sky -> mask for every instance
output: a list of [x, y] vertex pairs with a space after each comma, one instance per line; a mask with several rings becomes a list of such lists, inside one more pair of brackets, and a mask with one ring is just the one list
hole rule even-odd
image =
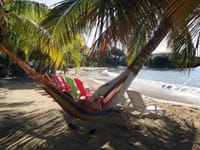
[[165, 37], [163, 40], [156, 49], [153, 53], [166, 52], [170, 52], [170, 50], [171, 49], [167, 48], [167, 41]]
[[44, 3], [49, 6], [49, 7], [58, 2], [63, 1], [61, 0], [33, 0], [41, 3]]

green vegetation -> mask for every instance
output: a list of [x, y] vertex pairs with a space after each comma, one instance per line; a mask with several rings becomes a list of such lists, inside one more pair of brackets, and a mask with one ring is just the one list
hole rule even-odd
[[[0, 35], [1, 43], [9, 49], [15, 54], [21, 58], [20, 55], [23, 55], [23, 60], [26, 62], [33, 61], [35, 67], [37, 71], [42, 73], [56, 67], [60, 67], [65, 66], [70, 63], [75, 66], [80, 66], [81, 60], [80, 49], [84, 47], [84, 41], [80, 34], [75, 35], [73, 40], [67, 42], [59, 45], [59, 48], [54, 46], [60, 43], [56, 43], [56, 41], [52, 41], [50, 45], [45, 42], [48, 41], [50, 34], [39, 25], [41, 19], [50, 9], [43, 4], [32, 1], [21, 1], [23, 0], [15, 1], [10, 1], [6, 0], [1, 2], [1, 11], [0, 15], [1, 17], [0, 24], [1, 22]], [[22, 76], [25, 74], [20, 68], [7, 58], [4, 54], [0, 53], [0, 76], [5, 76], [11, 73], [17, 76]]]
[[86, 57], [88, 56], [83, 57], [86, 59], [84, 65], [88, 66], [92, 66], [107, 67], [125, 66], [127, 65], [126, 60], [126, 56], [123, 51], [123, 50], [120, 49], [115, 47], [111, 47], [113, 48], [108, 49], [104, 55], [99, 56], [95, 56], [91, 58]]
[[[175, 66], [179, 63], [175, 62], [179, 60], [176, 55], [176, 58], [175, 59], [172, 55], [172, 53], [155, 53], [154, 55], [153, 53], [145, 64], [145, 66], [155, 68], [177, 68], [177, 66]], [[200, 57], [198, 57], [196, 56], [192, 61], [191, 59], [189, 63], [188, 61], [187, 67], [195, 67], [200, 66]]]
[[[0, 30], [1, 44], [5, 45], [8, 48], [15, 54], [22, 58], [23, 58], [24, 61], [27, 61], [30, 54], [32, 50], [32, 46], [36, 45], [38, 37], [37, 36], [38, 29], [37, 22], [42, 15], [44, 15], [44, 13], [48, 11], [48, 9], [45, 5], [27, 1], [14, 1], [4, 0], [6, 1], [1, 1], [1, 12], [0, 14], [1, 18], [0, 23], [1, 25]], [[10, 70], [13, 65], [15, 67], [11, 69], [17, 70], [14, 72], [22, 72], [20, 68], [19, 70], [14, 64], [12, 65], [12, 63], [7, 56], [3, 55], [1, 58], [3, 62], [3, 66], [1, 70], [0, 71], [0, 75], [3, 76], [9, 74], [8, 70]]]

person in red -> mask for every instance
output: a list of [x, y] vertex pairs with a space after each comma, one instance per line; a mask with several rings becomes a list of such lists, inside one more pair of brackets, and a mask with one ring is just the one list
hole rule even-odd
[[116, 87], [110, 92], [109, 93], [105, 98], [102, 96], [101, 96], [97, 98], [93, 101], [91, 101], [84, 99], [79, 99], [77, 102], [79, 105], [83, 107], [87, 110], [91, 112], [99, 111], [103, 109], [106, 104], [110, 102], [115, 95], [119, 92], [121, 85], [121, 84]]

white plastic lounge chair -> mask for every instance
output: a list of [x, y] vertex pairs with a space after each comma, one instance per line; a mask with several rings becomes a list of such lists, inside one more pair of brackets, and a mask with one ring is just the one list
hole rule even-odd
[[158, 111], [163, 113], [161, 114], [163, 115], [165, 114], [165, 110], [159, 107], [158, 108], [156, 104], [150, 104], [146, 105], [143, 100], [141, 95], [138, 92], [130, 90], [127, 90], [127, 94], [128, 94], [130, 100], [129, 105], [131, 104], [133, 105], [133, 109], [142, 113], [139, 114], [139, 118], [141, 118], [144, 113], [148, 111], [155, 111], [156, 117], [157, 118]]

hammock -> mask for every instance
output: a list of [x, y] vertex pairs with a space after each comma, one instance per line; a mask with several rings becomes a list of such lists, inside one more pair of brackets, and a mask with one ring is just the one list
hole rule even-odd
[[[17, 63], [21, 68], [37, 82], [41, 88], [43, 88], [65, 111], [72, 116], [78, 118], [82, 120], [93, 120], [105, 114], [119, 101], [128, 87], [133, 78], [133, 73], [129, 70], [128, 69], [123, 73], [115, 79], [112, 80], [99, 88], [92, 96], [88, 101], [84, 100], [81, 100], [75, 101], [75, 99], [68, 94], [63, 93], [62, 91], [46, 78], [44, 75], [40, 74], [33, 69], [23, 61], [16, 56], [4, 47], [5, 46], [0, 45], [0, 50], [10, 57], [13, 61]], [[92, 106], [94, 106], [100, 103], [101, 103], [102, 107], [98, 109], [87, 108], [91, 105]], [[99, 101], [97, 99], [102, 96], [105, 97]]]

